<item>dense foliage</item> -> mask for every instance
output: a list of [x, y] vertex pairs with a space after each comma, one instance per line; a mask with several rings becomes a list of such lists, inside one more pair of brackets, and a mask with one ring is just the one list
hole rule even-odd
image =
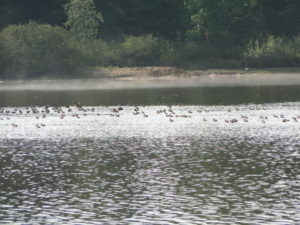
[[289, 38], [283, 38], [271, 36], [262, 44], [260, 46], [257, 42], [248, 48], [247, 57], [248, 62], [249, 66], [254, 67], [274, 67], [289, 66], [291, 67], [300, 65], [300, 36], [293, 38], [287, 39]]
[[82, 61], [80, 55], [81, 55], [77, 49], [76, 44], [67, 31], [59, 27], [55, 27], [50, 25], [41, 25], [31, 22], [25, 25], [11, 25], [0, 32], [0, 45], [4, 54], [1, 54], [2, 60], [1, 71], [2, 76], [13, 78], [23, 78], [29, 76], [37, 76], [43, 74], [59, 72], [71, 72], [76, 71], [74, 65], [80, 65]]
[[81, 67], [94, 66], [141, 66], [166, 65], [199, 68], [224, 67], [243, 67], [247, 58], [247, 65], [255, 67], [300, 66], [300, 60], [299, 38], [300, 32], [300, 0], [294, 0], [154, 0], [42, 0], [0, 0], [0, 29], [2, 29], [0, 36], [0, 72], [6, 76], [22, 76], [35, 76], [39, 74], [72, 71]]

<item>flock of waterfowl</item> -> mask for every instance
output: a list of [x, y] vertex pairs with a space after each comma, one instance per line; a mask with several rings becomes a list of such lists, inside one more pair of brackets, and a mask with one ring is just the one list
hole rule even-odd
[[[247, 123], [255, 120], [261, 123], [267, 123], [271, 117], [277, 121], [286, 123], [289, 122], [298, 122], [300, 119], [300, 115], [286, 116], [283, 114], [271, 114], [266, 115], [262, 113], [256, 118], [239, 113], [240, 109], [237, 107], [228, 109], [223, 112], [230, 117], [228, 118], [224, 118], [212, 115], [210, 115], [211, 111], [204, 108], [182, 110], [175, 111], [173, 106], [163, 106], [155, 111], [156, 115], [161, 115], [169, 120], [169, 122], [174, 122], [180, 118], [200, 118], [201, 121], [206, 122], [211, 122], [215, 123], [220, 122], [230, 123], [229, 124], [242, 122]], [[71, 117], [79, 119], [90, 115], [99, 116], [103, 116], [118, 117], [122, 116], [122, 111], [125, 109], [121, 106], [115, 107], [106, 107], [106, 110], [100, 111], [94, 107], [84, 107], [77, 103], [73, 106], [61, 107], [51, 106], [36, 107], [14, 108], [0, 108], [0, 122], [4, 120], [10, 120], [12, 116], [20, 115], [21, 116], [30, 116], [36, 120], [40, 120], [41, 121], [50, 115], [63, 119], [66, 117]], [[131, 115], [137, 116], [141, 116], [145, 118], [150, 117], [149, 112], [143, 112], [144, 106], [127, 107], [133, 110]], [[251, 110], [263, 111], [268, 109], [261, 107], [255, 107], [253, 106], [246, 109]], [[42, 128], [46, 126], [46, 124], [42, 122], [34, 124], [36, 128]], [[18, 123], [14, 122], [10, 124], [13, 127], [18, 127]]]

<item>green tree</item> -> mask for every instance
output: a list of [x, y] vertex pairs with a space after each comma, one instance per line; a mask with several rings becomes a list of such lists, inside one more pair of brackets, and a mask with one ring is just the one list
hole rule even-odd
[[186, 6], [189, 10], [191, 15], [191, 21], [194, 26], [193, 30], [198, 32], [202, 35], [203, 39], [206, 39], [210, 41], [222, 43], [241, 44], [249, 38], [255, 34], [255, 30], [257, 26], [256, 15], [257, 0], [220, 0], [216, 1], [206, 0], [186, 0], [185, 2]]
[[82, 41], [91, 40], [96, 38], [98, 34], [100, 23], [104, 21], [101, 13], [96, 10], [93, 0], [70, 0], [70, 2], [65, 5], [65, 9], [67, 17], [67, 21], [66, 21], [65, 25], [70, 31], [75, 38]]

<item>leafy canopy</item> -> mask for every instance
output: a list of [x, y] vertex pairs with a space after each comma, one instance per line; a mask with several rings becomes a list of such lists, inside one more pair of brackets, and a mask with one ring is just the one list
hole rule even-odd
[[67, 16], [67, 20], [65, 25], [70, 31], [73, 36], [77, 39], [83, 41], [89, 40], [96, 39], [99, 29], [100, 23], [104, 21], [101, 13], [97, 11], [93, 0], [70, 0], [70, 2], [65, 5], [65, 11]]

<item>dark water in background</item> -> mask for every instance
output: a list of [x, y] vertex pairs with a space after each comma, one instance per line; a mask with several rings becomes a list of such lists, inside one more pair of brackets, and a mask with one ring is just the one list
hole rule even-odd
[[[280, 86], [254, 86], [169, 88], [59, 91], [0, 91], [0, 105], [10, 112], [0, 112], [0, 168], [0, 223], [59, 224], [300, 224], [300, 123], [293, 119], [300, 116], [300, 86]], [[61, 113], [51, 112], [42, 120], [42, 108], [38, 108], [38, 113], [23, 113], [27, 110], [21, 106], [40, 105], [50, 105], [65, 106], [73, 103], [79, 101], [88, 108], [86, 112], [78, 111], [72, 106], [72, 112], [67, 112], [68, 108], [62, 108], [65, 116], [62, 120]], [[134, 107], [127, 106], [120, 112], [118, 118], [111, 110], [111, 105], [147, 105], [138, 109], [149, 116], [133, 115]], [[178, 105], [171, 108], [175, 112], [172, 123], [164, 114], [156, 114], [157, 110], [164, 109], [168, 111], [169, 107], [164, 105]], [[234, 118], [238, 119], [237, 123], [224, 122]], [[188, 118], [175, 117], [175, 115], [188, 115]], [[36, 128], [41, 123], [46, 125], [42, 128]], [[249, 118], [247, 123], [241, 116]], [[80, 118], [72, 117], [75, 112]], [[106, 105], [110, 107], [96, 107], [100, 105]]]
[[171, 105], [175, 104], [186, 105], [225, 105], [238, 104], [255, 103], [259, 104], [263, 103], [286, 102], [300, 101], [300, 85], [296, 86], [264, 86], [212, 87], [164, 88], [129, 89], [95, 90], [43, 91], [32, 90], [6, 91], [0, 91], [0, 107], [9, 106], [18, 106], [45, 105], [45, 104], [58, 106], [71, 105], [76, 101], [80, 101], [84, 105], [88, 106], [107, 105]]

